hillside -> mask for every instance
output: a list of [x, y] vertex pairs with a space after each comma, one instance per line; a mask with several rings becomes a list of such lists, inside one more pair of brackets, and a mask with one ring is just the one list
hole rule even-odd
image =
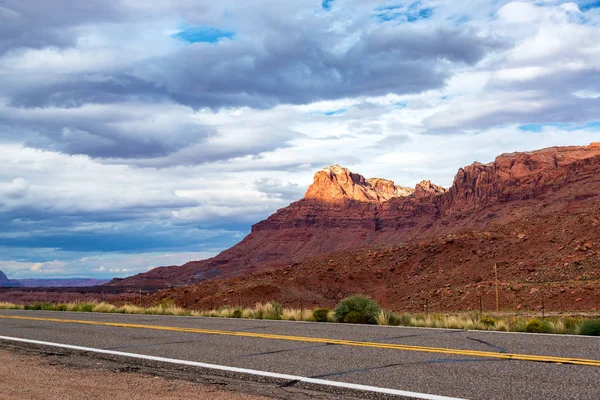
[[[280, 210], [265, 220], [254, 225], [251, 233], [238, 244], [208, 260], [190, 262], [181, 266], [156, 268], [148, 272], [108, 283], [117, 286], [164, 287], [187, 285], [217, 278], [223, 279], [257, 272], [289, 267], [331, 253], [343, 254], [347, 250], [354, 252], [361, 248], [383, 248], [397, 246], [413, 246], [419, 241], [431, 242], [447, 236], [470, 232], [475, 236], [486, 233], [505, 238], [508, 244], [502, 254], [515, 248], [516, 254], [527, 253], [545, 231], [532, 231], [527, 220], [533, 218], [547, 229], [559, 227], [560, 231], [574, 231], [569, 240], [595, 243], [596, 229], [586, 229], [582, 238], [575, 233], [578, 228], [571, 218], [574, 210], [596, 220], [600, 190], [600, 144], [595, 143], [588, 146], [556, 147], [531, 152], [503, 154], [490, 164], [475, 163], [459, 170], [451, 187], [447, 190], [424, 180], [413, 189], [403, 188], [385, 179], [367, 179], [337, 165], [318, 171], [304, 198]], [[544, 257], [561, 258], [563, 253], [549, 247], [544, 249]], [[517, 229], [527, 237], [525, 245], [519, 245], [521, 238], [514, 242], [513, 234]], [[452, 264], [446, 256], [433, 263], [443, 263], [445, 268]], [[483, 242], [480, 250], [477, 246], [467, 250], [489, 252]], [[561, 242], [560, 246], [569, 249], [574, 246]], [[522, 262], [541, 262], [532, 258]], [[463, 254], [462, 259], [474, 257]]]

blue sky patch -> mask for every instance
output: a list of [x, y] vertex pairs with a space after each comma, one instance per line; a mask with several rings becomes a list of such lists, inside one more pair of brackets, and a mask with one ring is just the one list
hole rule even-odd
[[582, 125], [576, 125], [572, 123], [554, 123], [534, 124], [536, 123], [520, 125], [518, 129], [522, 131], [535, 132], [542, 132], [546, 128], [552, 127], [560, 129], [567, 131], [572, 131], [586, 129], [600, 129], [600, 121], [596, 121], [598, 122], [593, 122]]
[[600, 1], [597, 0], [593, 1], [585, 0], [583, 1], [579, 1], [577, 2], [580, 10], [584, 12], [592, 9], [599, 8], [600, 8]]
[[333, 4], [334, 0], [322, 0], [322, 8], [325, 10], [330, 10]]
[[207, 26], [185, 26], [183, 30], [173, 35], [176, 38], [184, 41], [188, 43], [216, 43], [223, 39], [231, 39], [235, 36], [234, 32], [222, 30], [218, 28]]
[[377, 7], [375, 14], [371, 16], [375, 18], [381, 23], [382, 23], [394, 20], [398, 20], [400, 22], [407, 22], [409, 23], [431, 18], [433, 14], [433, 8], [426, 7], [422, 9], [419, 1], [411, 4], [407, 7], [403, 5], [393, 5]]
[[596, 122], [587, 123], [587, 124], [583, 126], [583, 129], [589, 129], [596, 130], [600, 130], [600, 121], [594, 121]]
[[402, 109], [407, 107], [407, 102], [405, 101], [402, 101], [395, 103], [394, 107], [398, 109]]
[[544, 125], [540, 124], [525, 124], [527, 125], [523, 125], [519, 126], [519, 130], [523, 131], [536, 132], [541, 132], [543, 128]]
[[347, 112], [347, 109], [344, 108], [342, 109], [335, 110], [324, 112], [324, 115], [329, 116], [339, 115], [344, 113]]
[[469, 16], [465, 15], [459, 15], [452, 18], [452, 19], [456, 25], [457, 26], [464, 24], [470, 21], [471, 19]]

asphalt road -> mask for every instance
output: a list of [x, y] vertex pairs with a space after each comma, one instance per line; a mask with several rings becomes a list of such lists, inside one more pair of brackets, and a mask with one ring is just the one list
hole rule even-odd
[[[0, 336], [21, 338], [227, 366], [421, 393], [470, 399], [600, 399], [600, 339], [595, 337], [525, 334], [338, 324], [168, 316], [0, 310]], [[569, 364], [569, 358], [579, 363], [588, 365]], [[522, 358], [527, 360], [517, 360], [503, 357]], [[548, 356], [561, 358], [551, 361]]]

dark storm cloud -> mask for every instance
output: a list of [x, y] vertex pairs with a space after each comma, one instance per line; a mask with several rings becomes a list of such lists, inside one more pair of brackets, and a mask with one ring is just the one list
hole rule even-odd
[[87, 0], [83, 1], [61, 0], [44, 1], [28, 0], [2, 0], [0, 4], [0, 54], [13, 49], [24, 48], [65, 47], [73, 46], [76, 42], [77, 38], [72, 29], [85, 24], [100, 22], [118, 22], [124, 18], [122, 10], [123, 0]]
[[[472, 65], [503, 44], [463, 28], [412, 27], [378, 23], [364, 14], [347, 23], [347, 10], [337, 4], [328, 13], [321, 10], [319, 1], [303, 6], [277, 2], [236, 6], [226, 29], [233, 39], [225, 38], [214, 43], [182, 44], [175, 33], [170, 37], [159, 29], [179, 29], [184, 22], [189, 28], [221, 29], [209, 26], [224, 21], [222, 10], [230, 6], [200, 5], [184, 0], [161, 4], [131, 0], [51, 1], [11, 0], [0, 3], [0, 97], [0, 127], [5, 137], [19, 138], [27, 146], [70, 154], [81, 154], [117, 163], [123, 162], [144, 167], [168, 167], [174, 165], [192, 165], [246, 156], [253, 156], [287, 146], [298, 134], [290, 130], [251, 134], [252, 140], [238, 140], [194, 120], [192, 110], [246, 107], [266, 109], [282, 104], [305, 104], [320, 100], [331, 100], [360, 96], [376, 96], [391, 93], [416, 93], [429, 89], [442, 87], [457, 66]], [[146, 56], [129, 58], [127, 47], [111, 34], [111, 28], [132, 26], [121, 34], [148, 29], [140, 43]], [[101, 42], [98, 64], [86, 62], [85, 57], [97, 57], [96, 53], [80, 43], [91, 34]], [[148, 38], [167, 41], [166, 50], [155, 53], [149, 50]], [[157, 31], [135, 24], [168, 19]], [[188, 112], [172, 111], [176, 104], [192, 108]], [[157, 114], [171, 118], [169, 122], [155, 123]], [[284, 24], [279, 15], [289, 16]], [[45, 50], [39, 54], [26, 49]]]
[[205, 127], [189, 120], [180, 121], [176, 118], [163, 120], [158, 112], [161, 105], [156, 106], [154, 110], [145, 108], [137, 104], [124, 104], [107, 107], [103, 106], [93, 106], [63, 109], [55, 108], [47, 110], [39, 109], [0, 108], [0, 126], [4, 126], [7, 130], [18, 130], [23, 137], [25, 143], [31, 147], [51, 150], [69, 154], [82, 154], [100, 158], [139, 158], [164, 156], [202, 141], [215, 134], [214, 130]]
[[499, 42], [478, 37], [465, 31], [449, 29], [415, 31], [401, 26], [381, 27], [365, 33], [348, 48], [342, 48], [347, 36], [331, 34], [325, 31], [274, 32], [259, 43], [251, 40], [227, 41], [217, 45], [199, 44], [187, 46], [171, 56], [155, 60], [148, 67], [149, 71], [140, 73], [146, 78], [165, 88], [177, 102], [195, 107], [218, 107], [244, 106], [266, 108], [281, 104], [304, 104], [320, 100], [330, 100], [358, 96], [376, 96], [391, 93], [414, 93], [442, 86], [451, 73], [450, 64], [472, 65], [478, 61], [490, 50], [502, 46]]
[[60, 81], [41, 82], [24, 88], [12, 86], [4, 90], [8, 94], [15, 92], [10, 98], [9, 106], [30, 108], [43, 107], [53, 107], [70, 108], [77, 107], [87, 104], [107, 104], [126, 101], [142, 101], [150, 103], [163, 101], [170, 96], [164, 90], [155, 84], [125, 73], [117, 72], [113, 73], [72, 75], [67, 77], [62, 76]]

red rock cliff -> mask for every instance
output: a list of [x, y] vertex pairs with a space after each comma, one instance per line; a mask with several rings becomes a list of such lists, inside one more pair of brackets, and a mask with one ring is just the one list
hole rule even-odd
[[[265, 220], [254, 225], [250, 234], [235, 246], [208, 260], [191, 262], [179, 267], [161, 268], [113, 283], [122, 286], [179, 284], [201, 281], [215, 276], [242, 274], [258, 269], [265, 269], [297, 262], [312, 256], [368, 245], [394, 245], [411, 240], [438, 237], [466, 229], [487, 229], [495, 224], [507, 222], [507, 218], [514, 218], [512, 210], [520, 208], [536, 209], [540, 205], [532, 201], [547, 195], [553, 195], [554, 201], [571, 201], [598, 195], [589, 191], [600, 186], [600, 143], [594, 143], [588, 146], [574, 147], [555, 147], [532, 152], [503, 154], [490, 164], [476, 163], [458, 170], [452, 187], [447, 190], [428, 181], [419, 182], [414, 191], [396, 185], [391, 181], [376, 178], [368, 179], [337, 165], [318, 171], [304, 198], [278, 211]], [[480, 210], [494, 208], [493, 212]]]

